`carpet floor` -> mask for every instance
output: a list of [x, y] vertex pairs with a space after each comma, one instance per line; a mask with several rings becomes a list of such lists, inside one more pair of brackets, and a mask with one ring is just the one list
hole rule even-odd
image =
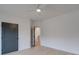
[[40, 47], [38, 48], [31, 48], [20, 51], [17, 51], [6, 54], [4, 55], [76, 55], [68, 52], [67, 52], [54, 49], [46, 47]]

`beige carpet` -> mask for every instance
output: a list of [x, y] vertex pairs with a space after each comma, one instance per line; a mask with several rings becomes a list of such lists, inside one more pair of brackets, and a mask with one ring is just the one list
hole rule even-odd
[[34, 48], [26, 49], [21, 51], [17, 51], [6, 54], [7, 55], [74, 55], [74, 54], [62, 51], [53, 49], [51, 48], [44, 47], [40, 47], [38, 48]]

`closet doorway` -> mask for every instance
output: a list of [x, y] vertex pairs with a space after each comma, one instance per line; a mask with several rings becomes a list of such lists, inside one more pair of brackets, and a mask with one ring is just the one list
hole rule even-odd
[[2, 54], [8, 53], [11, 52], [19, 50], [18, 49], [18, 24], [9, 23], [3, 22], [2, 23]]

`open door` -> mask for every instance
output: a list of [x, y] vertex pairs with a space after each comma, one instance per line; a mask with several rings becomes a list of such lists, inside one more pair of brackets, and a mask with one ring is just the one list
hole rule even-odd
[[35, 47], [35, 27], [31, 27], [31, 48], [34, 47]]

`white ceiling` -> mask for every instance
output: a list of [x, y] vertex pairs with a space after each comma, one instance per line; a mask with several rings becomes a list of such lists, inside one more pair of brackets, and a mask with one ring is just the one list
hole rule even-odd
[[42, 11], [43, 12], [37, 13], [36, 11], [37, 5], [35, 4], [18, 4], [20, 5], [16, 4], [12, 5], [13, 4], [6, 4], [8, 5], [4, 4], [1, 4], [0, 7], [0, 17], [15, 17], [24, 18], [28, 18], [34, 20], [42, 20], [47, 19], [53, 17], [54, 17], [68, 13], [74, 11], [79, 10], [79, 4], [74, 4], [72, 5], [68, 4], [70, 5], [66, 4], [67, 5], [60, 4], [62, 5], [54, 4], [46, 4], [40, 5], [40, 7]]

